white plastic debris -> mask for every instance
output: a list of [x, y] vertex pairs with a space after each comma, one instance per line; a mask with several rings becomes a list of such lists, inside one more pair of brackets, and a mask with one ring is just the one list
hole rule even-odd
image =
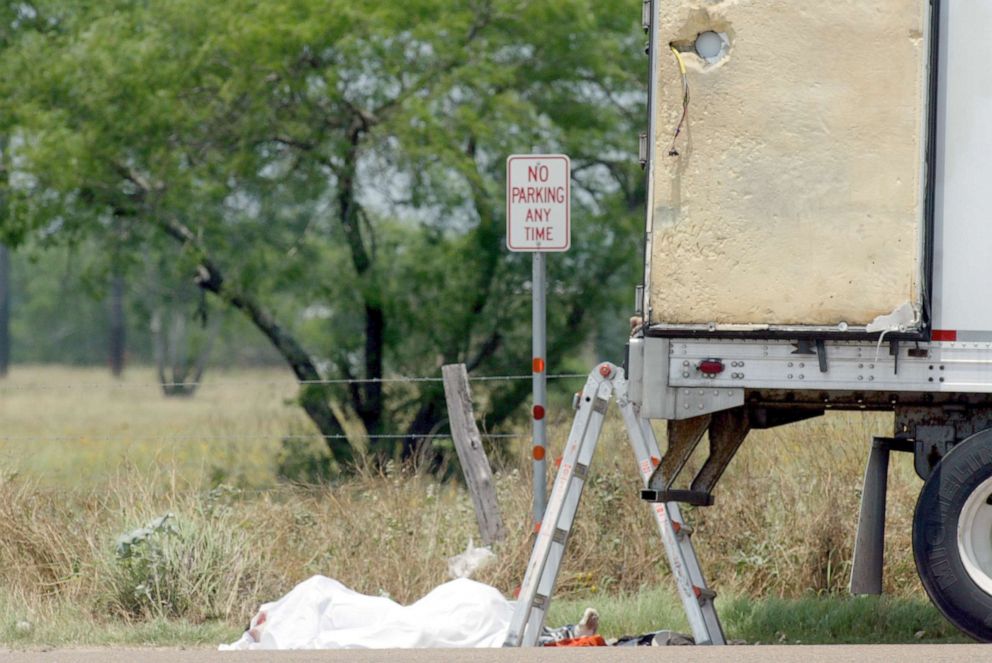
[[235, 643], [220, 646], [220, 650], [368, 648], [456, 648], [500, 647], [505, 639], [513, 611], [513, 603], [504, 598], [495, 588], [467, 579], [459, 579], [440, 585], [414, 604], [403, 606], [387, 598], [363, 595], [346, 587], [338, 581], [322, 576], [314, 576], [298, 585], [281, 599], [262, 605], [247, 631]]
[[475, 547], [472, 539], [470, 538], [465, 552], [451, 557], [447, 559], [449, 576], [453, 579], [470, 578], [478, 571], [487, 566], [495, 560], [496, 556], [489, 547]]

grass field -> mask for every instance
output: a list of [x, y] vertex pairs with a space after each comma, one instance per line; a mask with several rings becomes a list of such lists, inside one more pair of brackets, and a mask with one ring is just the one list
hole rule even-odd
[[[462, 550], [476, 531], [470, 500], [457, 484], [440, 484], [410, 468], [387, 467], [317, 487], [290, 486], [277, 480], [276, 465], [283, 436], [308, 433], [307, 423], [291, 402], [296, 387], [284, 371], [212, 372], [195, 398], [163, 398], [149, 370], [134, 369], [120, 384], [98, 369], [18, 368], [0, 387], [0, 642], [14, 644], [201, 644], [233, 639], [259, 603], [280, 595], [315, 572], [331, 576], [361, 591], [412, 601], [446, 579], [446, 558]], [[729, 636], [753, 642], [904, 642], [960, 639], [927, 602], [916, 578], [909, 541], [911, 515], [919, 485], [908, 459], [896, 456], [891, 470], [887, 538], [886, 599], [845, 598], [863, 464], [871, 435], [890, 433], [889, 416], [838, 414], [780, 429], [753, 433], [718, 488], [714, 508], [688, 510], [704, 569], [721, 596], [722, 616]], [[596, 457], [550, 621], [573, 621], [587, 604], [600, 608], [607, 634], [685, 627], [649, 513], [637, 496], [638, 482], [616, 419], [611, 419]], [[497, 472], [497, 490], [511, 536], [495, 547], [498, 560], [478, 577], [509, 594], [519, 584], [530, 548], [529, 468], [523, 443], [509, 447]], [[551, 417], [551, 446], [560, 449], [568, 430], [568, 412]], [[133, 533], [122, 553], [121, 535]], [[168, 514], [163, 523], [137, 530]]]

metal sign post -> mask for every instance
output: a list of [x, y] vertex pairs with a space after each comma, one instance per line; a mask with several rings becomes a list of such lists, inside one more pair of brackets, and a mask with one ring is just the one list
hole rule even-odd
[[568, 251], [570, 244], [570, 161], [566, 155], [514, 155], [507, 158], [507, 247], [512, 252], [532, 252], [532, 338], [533, 401], [532, 414], [533, 438], [533, 519], [538, 526], [543, 518], [547, 502], [546, 423], [546, 381], [547, 373], [546, 350], [546, 260], [544, 253]]
[[532, 415], [533, 445], [532, 451], [533, 461], [533, 518], [535, 523], [541, 523], [547, 504], [546, 497], [547, 472], [546, 459], [546, 394], [547, 390], [546, 369], [546, 260], [544, 252], [533, 252], [532, 257], [532, 339], [533, 403]]

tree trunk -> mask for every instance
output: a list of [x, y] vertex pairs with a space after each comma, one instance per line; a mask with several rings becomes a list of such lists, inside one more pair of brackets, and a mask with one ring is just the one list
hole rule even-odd
[[[365, 317], [364, 378], [371, 381], [364, 384], [362, 389], [352, 391], [352, 404], [370, 435], [380, 432], [384, 407], [382, 384], [378, 382], [383, 376], [383, 359], [386, 319], [375, 279], [374, 256], [362, 234], [361, 223], [364, 218], [356, 195], [357, 169], [360, 143], [369, 128], [367, 120], [359, 114], [353, 120], [349, 136], [350, 145], [338, 174], [338, 192], [337, 199], [341, 225], [345, 235], [355, 270], [361, 282], [360, 292], [363, 300]], [[371, 449], [379, 451], [390, 445], [373, 443]]]
[[440, 425], [446, 418], [446, 404], [444, 398], [443, 388], [427, 382], [422, 394], [420, 407], [407, 429], [406, 436], [403, 440], [402, 456], [405, 461], [418, 457], [425, 463], [427, 469], [435, 474], [443, 465], [443, 454], [434, 449], [429, 449], [424, 446], [426, 442], [438, 429]]
[[[367, 378], [377, 380], [382, 378], [384, 363], [383, 359], [385, 324], [385, 316], [380, 306], [366, 303], [365, 373]], [[363, 397], [358, 404], [358, 413], [367, 431], [371, 434], [380, 433], [383, 405], [382, 382], [373, 381], [365, 383]]]
[[116, 377], [120, 377], [124, 371], [126, 346], [125, 345], [126, 338], [124, 306], [124, 277], [116, 272], [111, 279], [110, 305], [109, 316], [109, 363], [112, 374]]
[[0, 377], [4, 377], [8, 374], [10, 359], [10, 332], [9, 328], [10, 306], [10, 258], [8, 246], [0, 244]]
[[[152, 315], [151, 326], [154, 355], [158, 377], [165, 396], [176, 396], [189, 397], [194, 395], [200, 383], [215, 340], [220, 330], [220, 316], [215, 313], [210, 319], [205, 332], [205, 338], [199, 347], [194, 347], [186, 332], [186, 313], [179, 307], [163, 307], [155, 308]], [[190, 350], [194, 351], [194, 359], [189, 361]]]

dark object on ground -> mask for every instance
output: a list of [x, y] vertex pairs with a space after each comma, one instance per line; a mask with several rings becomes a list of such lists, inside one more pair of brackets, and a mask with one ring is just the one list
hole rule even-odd
[[692, 636], [668, 630], [660, 630], [658, 631], [642, 635], [624, 636], [617, 639], [611, 646], [681, 646], [696, 645]]

